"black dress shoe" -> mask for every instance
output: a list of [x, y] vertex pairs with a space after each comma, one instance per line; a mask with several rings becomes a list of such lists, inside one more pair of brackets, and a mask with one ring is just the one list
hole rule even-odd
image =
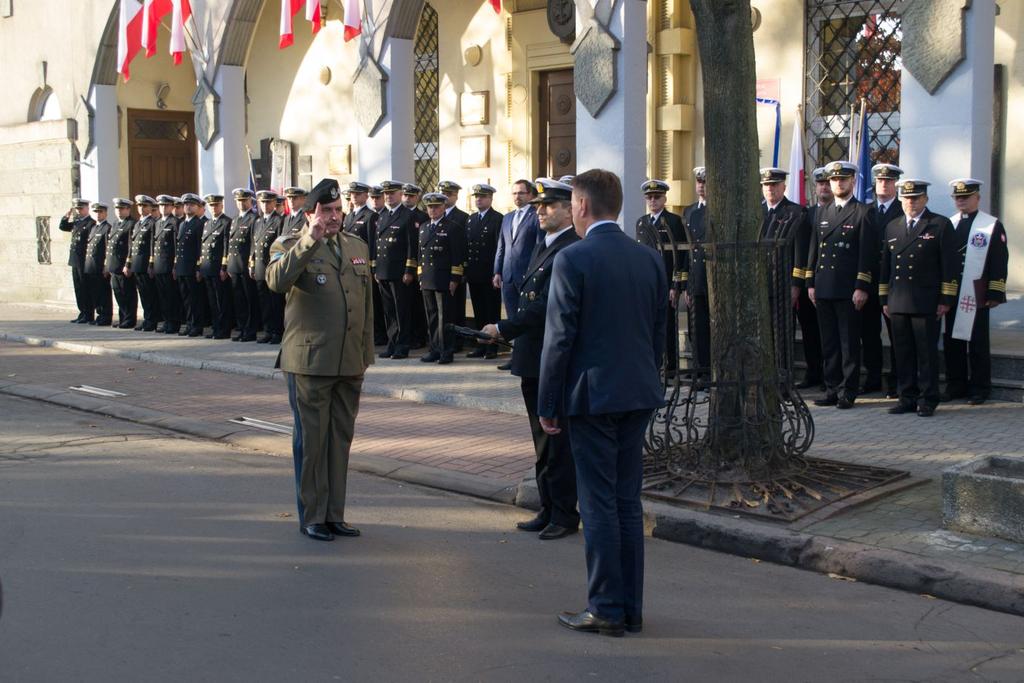
[[143, 326], [142, 331], [149, 332], [154, 332], [158, 329], [157, 328], [155, 324], [150, 324], [152, 325], [147, 325]]
[[426, 363], [432, 363], [436, 362], [440, 359], [440, 355], [432, 352], [420, 357], [420, 361]]
[[270, 342], [272, 336], [264, 334], [260, 336], [256, 339], [256, 343], [261, 344], [265, 344]]
[[145, 330], [145, 326], [140, 324], [134, 327], [134, 331], [143, 331]]
[[204, 335], [205, 340], [206, 339], [214, 339], [215, 337], [216, 336], [212, 333]]
[[240, 340], [242, 342], [250, 342], [257, 341], [257, 338], [255, 334], [251, 334], [253, 335], [246, 335], [241, 337]]
[[843, 410], [852, 409], [854, 406], [854, 400], [846, 397], [837, 398], [836, 407]]
[[228, 332], [223, 334], [215, 334], [211, 337], [216, 340], [221, 340], [230, 339], [233, 341], [235, 340]]
[[301, 527], [301, 533], [314, 540], [323, 541], [330, 541], [334, 540], [334, 536], [331, 532], [326, 524], [311, 524]]
[[885, 393], [885, 397], [890, 399], [898, 398], [899, 395], [897, 389], [888, 389]]
[[330, 532], [331, 532], [337, 536], [356, 537], [360, 536], [361, 532], [356, 528], [352, 527], [344, 522], [327, 522], [326, 525]]
[[934, 415], [935, 411], [935, 407], [933, 406], [923, 405], [925, 406], [919, 406], [917, 410], [917, 415], [921, 417], [930, 417]]
[[827, 395], [823, 398], [814, 400], [814, 404], [817, 406], [826, 407], [833, 406], [837, 405], [838, 401], [838, 397], [832, 393], [831, 395]]
[[899, 414], [905, 414], [915, 412], [915, 406], [909, 405], [902, 403], [896, 405], [889, 408], [887, 412], [890, 414], [898, 415]]
[[408, 351], [397, 351], [391, 355], [391, 359], [396, 360], [406, 359], [409, 356]]
[[555, 540], [563, 538], [572, 534], [577, 533], [578, 528], [564, 527], [550, 522], [538, 535], [539, 540]]
[[189, 328], [185, 327], [185, 328], [179, 330], [177, 334], [179, 335], [177, 336], [188, 336], [189, 332], [190, 332]]
[[642, 617], [634, 617], [626, 616], [624, 624], [626, 631], [630, 633], [640, 633], [643, 629]]
[[948, 390], [940, 395], [939, 401], [943, 403], [965, 398], [967, 398], [966, 392], [949, 392]]
[[975, 395], [969, 397], [967, 401], [968, 405], [981, 405], [985, 403], [988, 397], [981, 395]]
[[273, 344], [280, 344], [282, 341], [282, 335], [276, 334], [275, 334], [270, 337], [270, 339], [268, 343]]
[[188, 331], [188, 337], [192, 338], [197, 337], [203, 336], [203, 332], [202, 328], [196, 328]]
[[378, 354], [378, 358], [384, 359], [391, 358], [393, 354], [391, 351], [383, 351], [379, 353]]
[[558, 620], [561, 625], [571, 630], [583, 632], [588, 632], [615, 637], [620, 637], [624, 635], [625, 627], [623, 622], [603, 618], [593, 614], [588, 609], [579, 613], [563, 612], [558, 616]]
[[85, 322], [89, 325], [93, 325], [94, 326], [96, 325], [96, 321], [94, 320], [88, 320]]
[[511, 362], [507, 362], [497, 366], [497, 369], [503, 371], [507, 371], [511, 370]]
[[485, 359], [492, 360], [497, 358], [497, 351], [495, 350], [489, 350], [485, 353], [484, 357]]
[[549, 524], [548, 520], [540, 516], [537, 516], [530, 520], [516, 523], [516, 528], [523, 531], [532, 532], [538, 532], [546, 528]]
[[882, 385], [880, 380], [879, 381], [875, 381], [865, 382], [861, 392], [862, 394], [878, 392], [882, 390]]
[[437, 362], [439, 364], [451, 364], [453, 361], [453, 354], [447, 354], [440, 357]]
[[466, 358], [480, 358], [484, 357], [487, 352], [485, 348], [481, 346], [470, 352], [466, 354]]
[[85, 319], [81, 316], [80, 316], [73, 319], [68, 322], [72, 324], [77, 324], [85, 322]]

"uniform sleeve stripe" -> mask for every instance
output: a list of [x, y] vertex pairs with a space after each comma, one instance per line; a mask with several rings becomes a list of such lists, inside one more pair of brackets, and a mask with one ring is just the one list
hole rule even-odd
[[416, 260], [414, 259], [408, 259], [406, 262], [405, 266], [411, 268], [415, 268], [418, 264]]
[[792, 277], [797, 278], [804, 279], [806, 271], [800, 268], [794, 267], [792, 270]]
[[887, 284], [879, 284], [879, 294], [880, 296], [884, 295], [888, 295], [889, 291], [889, 285]]
[[873, 280], [871, 273], [859, 272], [857, 274], [857, 279], [870, 284]]

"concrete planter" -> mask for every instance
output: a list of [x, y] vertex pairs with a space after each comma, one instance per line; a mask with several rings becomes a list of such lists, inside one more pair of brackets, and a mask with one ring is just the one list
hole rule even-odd
[[943, 470], [943, 525], [947, 528], [979, 535], [993, 536], [1024, 543], [1024, 457], [994, 457], [989, 456], [977, 459]]

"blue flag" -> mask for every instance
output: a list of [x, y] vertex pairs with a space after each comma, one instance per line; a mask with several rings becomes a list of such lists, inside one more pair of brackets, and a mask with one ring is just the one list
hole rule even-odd
[[867, 116], [866, 112], [862, 117], [859, 136], [860, 148], [857, 163], [858, 168], [855, 192], [855, 196], [860, 202], [868, 203], [872, 201], [874, 196], [871, 172], [870, 139], [867, 123]]

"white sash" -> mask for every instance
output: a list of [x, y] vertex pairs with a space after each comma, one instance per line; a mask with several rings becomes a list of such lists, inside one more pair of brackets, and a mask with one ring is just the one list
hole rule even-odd
[[[957, 303], [955, 322], [952, 334], [953, 338], [966, 341], [970, 340], [977, 309], [979, 304], [975, 289], [975, 281], [982, 276], [989, 246], [997, 219], [993, 216], [979, 211], [975, 218], [966, 244], [964, 265]], [[950, 217], [955, 229], [960, 220], [960, 213]]]

